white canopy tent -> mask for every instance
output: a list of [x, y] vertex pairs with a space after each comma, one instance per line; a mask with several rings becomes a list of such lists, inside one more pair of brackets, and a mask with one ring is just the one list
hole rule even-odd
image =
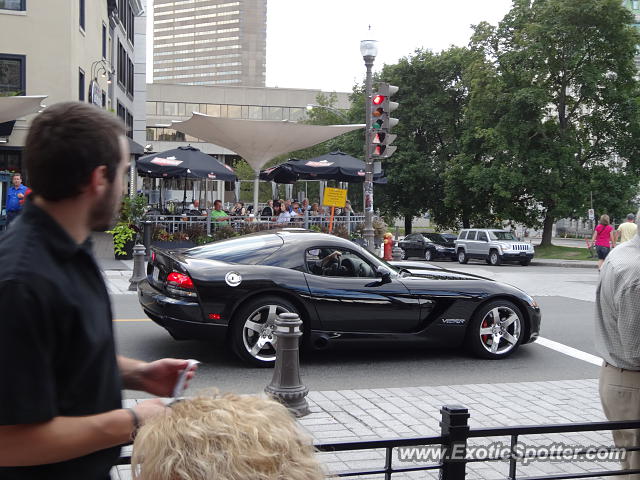
[[257, 213], [258, 203], [259, 181], [260, 170], [272, 159], [280, 155], [312, 146], [354, 130], [365, 128], [364, 124], [318, 126], [285, 121], [273, 121], [220, 118], [194, 112], [191, 119], [179, 122], [173, 122], [172, 128], [182, 132], [228, 149], [243, 157], [255, 171], [254, 188], [254, 209]]
[[12, 121], [30, 114], [35, 113], [42, 109], [44, 107], [40, 103], [48, 96], [44, 95], [37, 96], [18, 96], [0, 97], [0, 123]]

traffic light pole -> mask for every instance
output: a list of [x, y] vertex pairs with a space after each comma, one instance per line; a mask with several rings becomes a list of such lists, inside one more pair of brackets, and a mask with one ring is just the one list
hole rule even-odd
[[370, 252], [375, 253], [373, 222], [373, 161], [370, 150], [371, 138], [372, 122], [371, 118], [372, 114], [372, 106], [371, 102], [372, 94], [372, 69], [375, 57], [371, 56], [364, 56], [366, 71], [365, 95], [366, 115], [366, 122], [364, 152], [365, 164], [365, 180], [363, 185], [364, 201], [363, 201], [365, 217], [364, 234], [364, 239], [366, 243], [366, 247]]

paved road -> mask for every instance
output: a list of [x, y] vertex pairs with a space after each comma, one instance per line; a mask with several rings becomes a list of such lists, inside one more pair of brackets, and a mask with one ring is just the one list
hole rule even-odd
[[[302, 360], [302, 373], [306, 384], [313, 390], [404, 387], [477, 383], [495, 383], [550, 380], [592, 379], [597, 377], [598, 369], [593, 364], [542, 345], [526, 345], [506, 361], [491, 361], [476, 359], [459, 350], [385, 349], [371, 349], [355, 351], [329, 351], [305, 354]], [[543, 313], [542, 337], [589, 354], [595, 354], [593, 347], [593, 298], [597, 281], [597, 271], [547, 267], [530, 267], [511, 266], [491, 267], [484, 264], [471, 264], [463, 266], [441, 262], [440, 265], [474, 273], [518, 286], [534, 296], [541, 306]], [[135, 296], [113, 295], [115, 317], [120, 320], [116, 324], [116, 334], [119, 351], [123, 354], [149, 360], [165, 356], [199, 359], [203, 364], [193, 386], [195, 390], [214, 386], [220, 389], [248, 393], [261, 391], [271, 378], [271, 370], [245, 367], [225, 349], [216, 348], [206, 343], [194, 341], [175, 341], [160, 327], [149, 321], [145, 321]]]

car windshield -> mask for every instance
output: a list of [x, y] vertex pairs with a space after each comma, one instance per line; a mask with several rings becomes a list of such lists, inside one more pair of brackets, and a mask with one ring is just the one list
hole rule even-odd
[[192, 258], [216, 260], [232, 263], [245, 264], [258, 264], [279, 249], [284, 243], [282, 239], [277, 235], [258, 235], [254, 236], [247, 236], [219, 241], [186, 250], [185, 254]]
[[426, 238], [431, 241], [434, 242], [446, 243], [446, 239], [441, 235], [436, 233], [427, 233], [422, 235]]
[[356, 244], [355, 244], [349, 248], [351, 248], [359, 253], [376, 268], [379, 266], [382, 266], [388, 270], [394, 275], [398, 275], [401, 269], [390, 264], [376, 256], [372, 254], [364, 248]]
[[492, 240], [505, 240], [509, 241], [513, 240], [517, 240], [517, 237], [510, 232], [502, 231], [491, 231], [490, 230], [489, 235]]

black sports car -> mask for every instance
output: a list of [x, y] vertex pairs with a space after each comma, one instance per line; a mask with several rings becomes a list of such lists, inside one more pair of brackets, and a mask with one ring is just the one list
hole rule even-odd
[[419, 233], [413, 233], [408, 235], [402, 240], [398, 242], [398, 246], [403, 250], [403, 259], [417, 256], [423, 258], [428, 261], [432, 261], [436, 259], [443, 258], [448, 259], [453, 261], [457, 260], [454, 241], [457, 236], [453, 239], [451, 234], [442, 234], [436, 233], [423, 232]]
[[484, 358], [503, 358], [514, 352], [522, 344], [532, 342], [538, 337], [541, 317], [539, 307], [531, 297], [517, 288], [480, 277], [409, 262], [386, 263], [352, 242], [338, 237], [299, 229], [281, 229], [246, 235], [185, 250], [167, 251], [153, 249], [148, 265], [147, 278], [139, 284], [138, 295], [142, 308], [151, 319], [168, 330], [175, 339], [225, 340], [242, 360], [256, 366], [270, 366], [275, 360], [274, 322], [277, 314], [296, 311], [303, 321], [303, 347], [320, 350], [339, 345], [352, 345], [372, 341], [429, 345], [457, 346], [465, 343], [469, 349]]

